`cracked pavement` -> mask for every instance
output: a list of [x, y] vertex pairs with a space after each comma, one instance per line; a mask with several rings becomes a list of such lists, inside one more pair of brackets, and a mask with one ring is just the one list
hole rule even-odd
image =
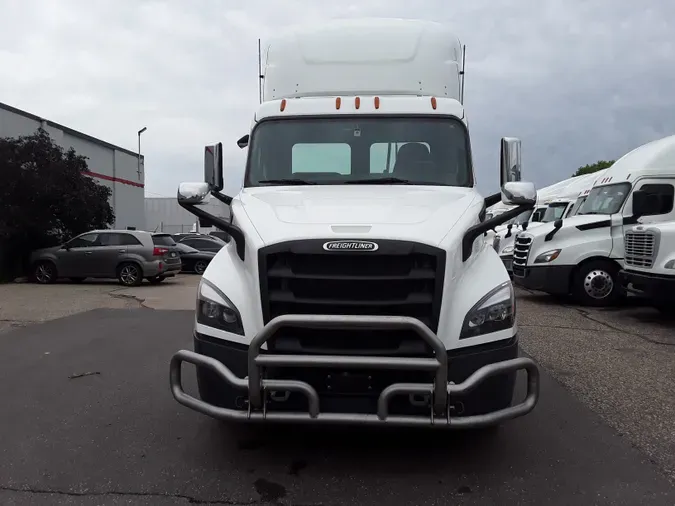
[[[176, 505], [199, 504], [261, 505], [445, 505], [522, 504], [675, 505], [673, 431], [674, 325], [657, 319], [652, 309], [634, 306], [613, 310], [599, 310], [555, 304], [549, 297], [518, 291], [521, 347], [543, 366], [541, 398], [533, 413], [504, 425], [499, 432], [488, 437], [475, 431], [456, 433], [430, 431], [294, 427], [231, 427], [177, 405], [168, 389], [168, 365], [171, 354], [181, 348], [191, 349], [192, 311], [174, 308], [192, 309], [197, 276], [165, 285], [122, 289], [116, 284], [102, 289], [72, 284], [88, 298], [97, 289], [113, 304], [128, 304], [126, 309], [98, 309], [6, 331], [0, 338], [0, 379], [8, 384], [0, 424], [0, 505]], [[186, 391], [196, 393], [193, 371], [185, 366]], [[35, 289], [55, 289], [47, 300], [65, 296], [58, 286]], [[47, 309], [49, 315], [64, 314]]]
[[44, 286], [25, 282], [18, 283], [0, 284], [0, 334], [13, 329], [68, 316], [100, 308], [127, 309], [142, 307], [149, 309], [188, 309], [194, 307], [194, 303], [199, 276], [184, 274], [165, 280], [161, 285], [151, 285], [145, 282], [140, 287], [126, 288], [114, 281], [88, 280], [80, 284], [64, 282]]
[[654, 309], [629, 300], [623, 307], [601, 309], [576, 307], [568, 302], [556, 300], [547, 295], [519, 290], [518, 294], [521, 347], [536, 358], [557, 380], [567, 387], [606, 422], [658, 463], [671, 478], [675, 480], [675, 389], [675, 321], [663, 319]]

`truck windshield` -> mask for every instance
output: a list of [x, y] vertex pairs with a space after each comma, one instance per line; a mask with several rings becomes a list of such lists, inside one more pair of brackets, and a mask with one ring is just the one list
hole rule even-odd
[[569, 213], [568, 212], [568, 217], [574, 216], [578, 214], [579, 210], [588, 197], [585, 196], [583, 197], [579, 197], [573, 205]]
[[529, 220], [530, 216], [532, 215], [533, 211], [532, 209], [525, 211], [520, 214], [515, 218], [514, 223], [516, 225], [521, 225]]
[[554, 203], [550, 204], [545, 211], [541, 220], [543, 223], [547, 223], [552, 222], [563, 217], [564, 212], [567, 207], [568, 203]]
[[473, 187], [473, 177], [467, 131], [462, 122], [452, 118], [416, 118], [368, 117], [320, 118], [319, 117], [263, 121], [252, 132], [244, 186], [316, 184], [408, 184]]
[[581, 207], [578, 213], [580, 215], [598, 214], [609, 215], [619, 212], [631, 189], [631, 183], [622, 182], [622, 183], [596, 187], [591, 190], [586, 200]]
[[532, 215], [532, 219], [529, 221], [536, 222], [540, 222], [542, 219], [546, 209], [546, 207], [540, 207], [535, 209]]

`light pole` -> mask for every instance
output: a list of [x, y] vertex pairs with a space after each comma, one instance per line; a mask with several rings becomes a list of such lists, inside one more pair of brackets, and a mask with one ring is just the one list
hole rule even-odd
[[137, 170], [139, 179], [140, 181], [141, 175], [141, 170], [140, 166], [141, 162], [141, 134], [147, 130], [147, 127], [144, 127], [138, 131], [138, 153]]

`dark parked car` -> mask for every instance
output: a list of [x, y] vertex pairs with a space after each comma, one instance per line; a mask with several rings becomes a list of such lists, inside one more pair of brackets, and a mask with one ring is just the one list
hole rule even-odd
[[128, 230], [98, 230], [82, 234], [59, 246], [34, 251], [31, 256], [31, 277], [33, 281], [44, 284], [55, 282], [59, 278], [69, 278], [74, 282], [80, 282], [87, 278], [117, 278], [121, 284], [128, 286], [138, 286], [144, 278], [153, 283], [157, 283], [179, 272], [181, 267], [180, 258], [174, 240], [167, 234], [153, 234], [144, 231]]
[[212, 260], [216, 253], [207, 251], [200, 251], [181, 242], [177, 243], [177, 245], [180, 255], [182, 263], [182, 272], [194, 272], [201, 275], [205, 270], [211, 260]]
[[223, 231], [217, 230], [218, 231], [213, 231], [208, 233], [208, 235], [219, 238], [220, 239], [227, 243], [229, 243], [231, 239], [230, 235]]
[[191, 235], [183, 237], [179, 241], [179, 243], [185, 244], [200, 251], [207, 251], [216, 253], [226, 245], [224, 241], [214, 236], [204, 235]]

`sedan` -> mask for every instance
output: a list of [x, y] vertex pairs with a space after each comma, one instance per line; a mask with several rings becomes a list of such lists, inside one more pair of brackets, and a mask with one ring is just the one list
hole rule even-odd
[[200, 251], [181, 242], [176, 245], [179, 251], [182, 263], [182, 272], [192, 272], [202, 275], [206, 268], [216, 253], [207, 251]]

